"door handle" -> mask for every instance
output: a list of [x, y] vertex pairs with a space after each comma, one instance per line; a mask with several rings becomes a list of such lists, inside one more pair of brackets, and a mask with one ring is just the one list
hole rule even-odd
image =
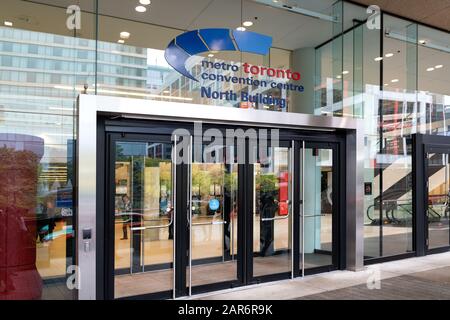
[[196, 226], [213, 225], [222, 225], [226, 224], [226, 221], [214, 221], [212, 222], [196, 223], [192, 223], [192, 226]]

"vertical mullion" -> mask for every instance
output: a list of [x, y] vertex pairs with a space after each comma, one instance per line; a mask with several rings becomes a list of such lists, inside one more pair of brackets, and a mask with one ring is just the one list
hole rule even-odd
[[238, 192], [237, 199], [238, 197], [237, 209], [238, 213], [237, 218], [237, 261], [238, 279], [240, 283], [245, 284], [247, 280], [246, 273], [246, 254], [245, 246], [246, 242], [245, 239], [245, 207], [244, 209], [245, 197], [244, 193], [245, 187], [245, 165], [241, 164], [238, 164]]
[[299, 196], [300, 194], [300, 180], [301, 178], [299, 169], [301, 160], [300, 157], [300, 148], [299, 141], [295, 141], [292, 152], [294, 153], [294, 164], [292, 176], [294, 183], [294, 194], [292, 206], [292, 223], [294, 224], [293, 241], [294, 263], [293, 262], [294, 272], [294, 277], [298, 277], [300, 274], [300, 224], [299, 208], [300, 202]]
[[[380, 81], [379, 85], [380, 89], [379, 104], [379, 116], [380, 120], [379, 125], [379, 152], [381, 156], [383, 153], [383, 102], [384, 80], [384, 60], [380, 60]], [[379, 256], [382, 257], [383, 255], [383, 222], [382, 224], [383, 216], [383, 169], [381, 166], [379, 169]], [[381, 19], [380, 42], [380, 51], [379, 56], [384, 58], [384, 13], [381, 13]]]
[[[174, 228], [175, 254], [175, 259], [174, 263], [175, 269], [175, 297], [186, 295], [186, 284], [187, 253], [189, 237], [187, 225], [187, 197], [186, 186], [188, 182], [187, 171], [187, 164], [184, 163], [180, 164], [175, 163], [176, 169], [176, 177], [174, 189], [176, 188], [176, 211], [175, 215], [176, 231]], [[182, 137], [182, 139], [186, 139], [186, 137]]]
[[250, 163], [250, 152], [254, 151], [250, 149], [250, 140], [246, 138], [245, 143], [245, 173], [246, 171], [245, 178], [245, 208], [246, 236], [245, 234], [246, 242], [246, 273], [247, 283], [253, 282], [253, 254], [254, 250], [253, 246], [254, 218], [254, 210], [255, 200], [253, 196], [254, 194], [254, 164]]

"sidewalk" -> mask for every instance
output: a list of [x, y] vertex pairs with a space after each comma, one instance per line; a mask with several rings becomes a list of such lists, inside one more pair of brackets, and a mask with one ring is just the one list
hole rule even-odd
[[[192, 299], [209, 300], [265, 300], [274, 299], [278, 300], [297, 299], [380, 299], [384, 300], [395, 299], [415, 299], [450, 300], [450, 252], [437, 254], [424, 257], [414, 258], [372, 265], [359, 272], [343, 271], [337, 271], [295, 279], [262, 284], [216, 292], [192, 297]], [[379, 274], [379, 282], [369, 281], [378, 279]], [[381, 289], [373, 289], [378, 285]], [[368, 288], [368, 282], [372, 289]]]

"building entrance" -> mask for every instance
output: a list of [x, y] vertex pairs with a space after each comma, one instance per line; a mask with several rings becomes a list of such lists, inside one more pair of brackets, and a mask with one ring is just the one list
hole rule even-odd
[[363, 265], [362, 243], [358, 237], [362, 234], [362, 193], [363, 189], [362, 160], [363, 141], [358, 120], [299, 114], [204, 106], [120, 98], [82, 95], [79, 100], [79, 123], [77, 141], [76, 191], [77, 214], [77, 263], [81, 271], [79, 299], [151, 299], [174, 298], [269, 281], [285, 279], [336, 269], [359, 270]]
[[[280, 279], [287, 279], [311, 273], [343, 268], [342, 256], [345, 250], [340, 247], [339, 166], [343, 139], [339, 135], [263, 128], [205, 124], [199, 133], [197, 125], [168, 122], [128, 122], [107, 120], [105, 134], [106, 186], [104, 219], [106, 227], [106, 280], [107, 296], [112, 299], [135, 298], [172, 298], [204, 292]], [[205, 143], [206, 139], [213, 132], [216, 138], [212, 143]]]

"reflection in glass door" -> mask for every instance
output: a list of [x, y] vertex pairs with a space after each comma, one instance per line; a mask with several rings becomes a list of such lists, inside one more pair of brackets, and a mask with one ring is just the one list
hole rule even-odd
[[114, 186], [115, 221], [114, 226], [114, 298], [119, 298], [161, 292], [171, 291], [173, 287], [173, 228], [174, 224], [173, 203], [173, 171], [171, 158], [172, 148], [172, 143], [150, 142], [116, 141], [113, 146], [115, 155]]
[[193, 162], [190, 166], [189, 172], [190, 180], [190, 206], [188, 219], [189, 223], [189, 239], [190, 243], [189, 252], [189, 263], [187, 274], [189, 293], [192, 294], [192, 288], [219, 283], [228, 284], [238, 281], [237, 240], [237, 204], [238, 164], [225, 164], [224, 159], [216, 160], [204, 158], [202, 162]]
[[[258, 154], [256, 163], [235, 164], [236, 146], [230, 148], [232, 154], [224, 153], [225, 159], [203, 157], [190, 163], [172, 164], [172, 155], [178, 155], [170, 139], [157, 136], [126, 136], [113, 135], [111, 141], [110, 204], [113, 208], [110, 212], [109, 228], [112, 245], [108, 246], [111, 270], [108, 291], [115, 299], [144, 295], [150, 298], [173, 297], [270, 280], [297, 276], [318, 267], [332, 268], [337, 265], [335, 204], [333, 188], [336, 183], [336, 146], [332, 144], [308, 144], [298, 141], [281, 141], [278, 146], [252, 149], [248, 140], [245, 149], [247, 156]], [[188, 154], [193, 154], [192, 137], [190, 141]]]
[[333, 247], [336, 242], [335, 226], [333, 205], [333, 160], [334, 150], [330, 148], [323, 148], [311, 146], [303, 144], [302, 152], [301, 167], [302, 182], [300, 188], [302, 203], [301, 207], [300, 232], [300, 267], [303, 275], [305, 270], [335, 265], [335, 259], [336, 253]]
[[449, 220], [450, 202], [450, 176], [449, 153], [427, 153], [427, 174], [428, 204], [427, 209], [428, 235], [428, 242], [427, 240], [428, 249], [432, 249], [444, 247], [448, 247], [450, 243]]
[[258, 162], [254, 164], [254, 181], [253, 234], [253, 277], [256, 278], [263, 276], [288, 272], [292, 273], [292, 212], [291, 200], [292, 192], [292, 176], [293, 166], [291, 147], [268, 147], [264, 156], [259, 155]]

